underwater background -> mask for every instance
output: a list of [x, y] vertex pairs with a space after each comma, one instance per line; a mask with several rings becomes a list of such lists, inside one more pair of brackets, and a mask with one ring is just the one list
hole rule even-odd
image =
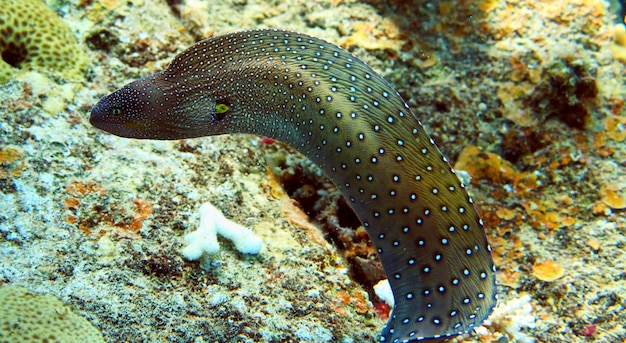
[[[456, 170], [467, 173], [468, 187], [483, 217], [497, 270], [499, 302], [492, 316], [474, 333], [454, 338], [458, 342], [626, 342], [626, 87], [626, 35], [623, 2], [594, 0], [542, 1], [520, 0], [393, 1], [307, 0], [272, 1], [250, 0], [0, 0], [0, 303], [0, 342], [42, 342], [41, 328], [63, 342], [375, 342], [387, 319], [389, 308], [372, 289], [385, 276], [367, 235], [343, 198], [316, 166], [292, 149], [267, 138], [239, 134], [174, 141], [140, 141], [119, 138], [93, 128], [88, 121], [90, 109], [103, 96], [133, 80], [165, 68], [174, 56], [196, 41], [216, 35], [253, 28], [279, 28], [302, 32], [334, 43], [355, 54], [384, 76], [413, 108]], [[259, 255], [241, 254], [229, 241], [220, 239], [221, 251], [192, 262], [183, 258], [184, 237], [199, 225], [199, 207], [209, 201], [231, 220], [249, 228], [264, 241]], [[33, 314], [16, 321], [27, 310]]]

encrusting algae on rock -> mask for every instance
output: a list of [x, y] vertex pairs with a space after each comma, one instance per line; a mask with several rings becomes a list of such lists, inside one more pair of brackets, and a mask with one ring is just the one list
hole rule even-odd
[[66, 78], [72, 80], [77, 80], [83, 78], [88, 66], [88, 59], [86, 54], [78, 45], [76, 39], [65, 22], [59, 18], [42, 0], [0, 0], [0, 84], [5, 83], [15, 75], [16, 69], [27, 70], [53, 70], [58, 72]]

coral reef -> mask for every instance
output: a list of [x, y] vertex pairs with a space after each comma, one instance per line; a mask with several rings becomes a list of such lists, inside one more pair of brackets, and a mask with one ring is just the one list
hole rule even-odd
[[[237, 135], [169, 142], [123, 140], [96, 132], [84, 118], [101, 96], [135, 78], [165, 68], [173, 56], [200, 37], [251, 28], [279, 27], [297, 30], [343, 45], [386, 77], [420, 115], [421, 120], [456, 167], [466, 170], [473, 180], [466, 183], [483, 215], [498, 270], [500, 305], [489, 322], [458, 342], [501, 342], [533, 339], [537, 342], [612, 343], [626, 340], [624, 301], [626, 253], [626, 115], [623, 52], [625, 25], [614, 22], [604, 0], [478, 0], [390, 0], [287, 0], [170, 0], [64, 0], [47, 2], [86, 40], [94, 83], [67, 89], [60, 79], [39, 73], [23, 73], [0, 88], [0, 225], [0, 285], [24, 285], [38, 292], [54, 292], [100, 329], [108, 342], [239, 342], [374, 342], [390, 310], [369, 288], [377, 283], [375, 254], [354, 215], [330, 183], [301, 156], [261, 138]], [[209, 199], [228, 218], [254, 231], [264, 242], [260, 255], [243, 254], [220, 238], [221, 251], [207, 259], [188, 261], [182, 255], [185, 235], [196, 230], [200, 219], [197, 209]]]
[[0, 287], [0, 342], [7, 343], [65, 343], [82, 342], [105, 343], [102, 334], [88, 321], [75, 313], [54, 296], [49, 294], [40, 294], [34, 293], [23, 287], [8, 285]]
[[0, 9], [0, 83], [6, 83], [15, 73], [15, 69], [28, 70], [33, 69], [57, 71], [66, 78], [73, 80], [83, 78], [89, 63], [86, 54], [77, 43], [76, 39], [65, 22], [64, 22], [40, 0], [3, 0]]

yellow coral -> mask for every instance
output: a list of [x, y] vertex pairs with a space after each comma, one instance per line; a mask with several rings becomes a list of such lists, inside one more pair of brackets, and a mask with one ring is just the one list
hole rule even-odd
[[56, 343], [90, 342], [97, 343], [104, 343], [104, 339], [100, 331], [93, 326], [85, 319], [75, 313], [57, 298], [49, 294], [40, 294], [34, 293], [23, 287], [7, 285], [0, 288], [0, 341], [11, 343], [39, 343], [43, 342]]
[[13, 77], [17, 68], [26, 70], [37, 69], [57, 70], [65, 77], [73, 80], [81, 78], [87, 69], [88, 61], [86, 54], [78, 45], [76, 40], [69, 28], [61, 19], [40, 0], [0, 0], [0, 62], [0, 84], [6, 82]]
[[614, 26], [613, 41], [610, 47], [612, 52], [615, 59], [616, 59], [623, 63], [626, 63], [626, 26], [622, 24], [617, 24]]
[[546, 260], [545, 262], [535, 263], [532, 267], [532, 274], [540, 280], [548, 282], [553, 282], [560, 278], [565, 274], [565, 270], [562, 265], [559, 264], [552, 260]]

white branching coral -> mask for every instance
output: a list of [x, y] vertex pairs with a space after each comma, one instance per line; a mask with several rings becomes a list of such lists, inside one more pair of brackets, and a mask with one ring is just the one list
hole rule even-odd
[[391, 287], [387, 279], [385, 279], [380, 281], [375, 285], [373, 287], [375, 293], [378, 297], [380, 299], [384, 302], [392, 309], [395, 305], [395, 301]]
[[524, 329], [534, 329], [536, 325], [535, 322], [534, 309], [531, 302], [532, 298], [528, 295], [522, 295], [521, 297], [509, 300], [505, 303], [499, 303], [493, 312], [483, 324], [483, 326], [477, 328], [476, 333], [480, 336], [484, 336], [489, 335], [487, 331], [504, 333], [510, 337], [512, 342], [521, 343], [534, 343], [535, 339], [524, 332]]
[[182, 251], [183, 257], [189, 260], [196, 260], [200, 258], [203, 253], [210, 254], [214, 254], [218, 252], [220, 248], [217, 238], [217, 233], [233, 242], [236, 249], [242, 253], [251, 254], [258, 254], [262, 247], [262, 240], [249, 229], [238, 224], [224, 217], [221, 211], [209, 203], [204, 203], [200, 209], [200, 224], [197, 230], [186, 235], [183, 240], [188, 244]]

